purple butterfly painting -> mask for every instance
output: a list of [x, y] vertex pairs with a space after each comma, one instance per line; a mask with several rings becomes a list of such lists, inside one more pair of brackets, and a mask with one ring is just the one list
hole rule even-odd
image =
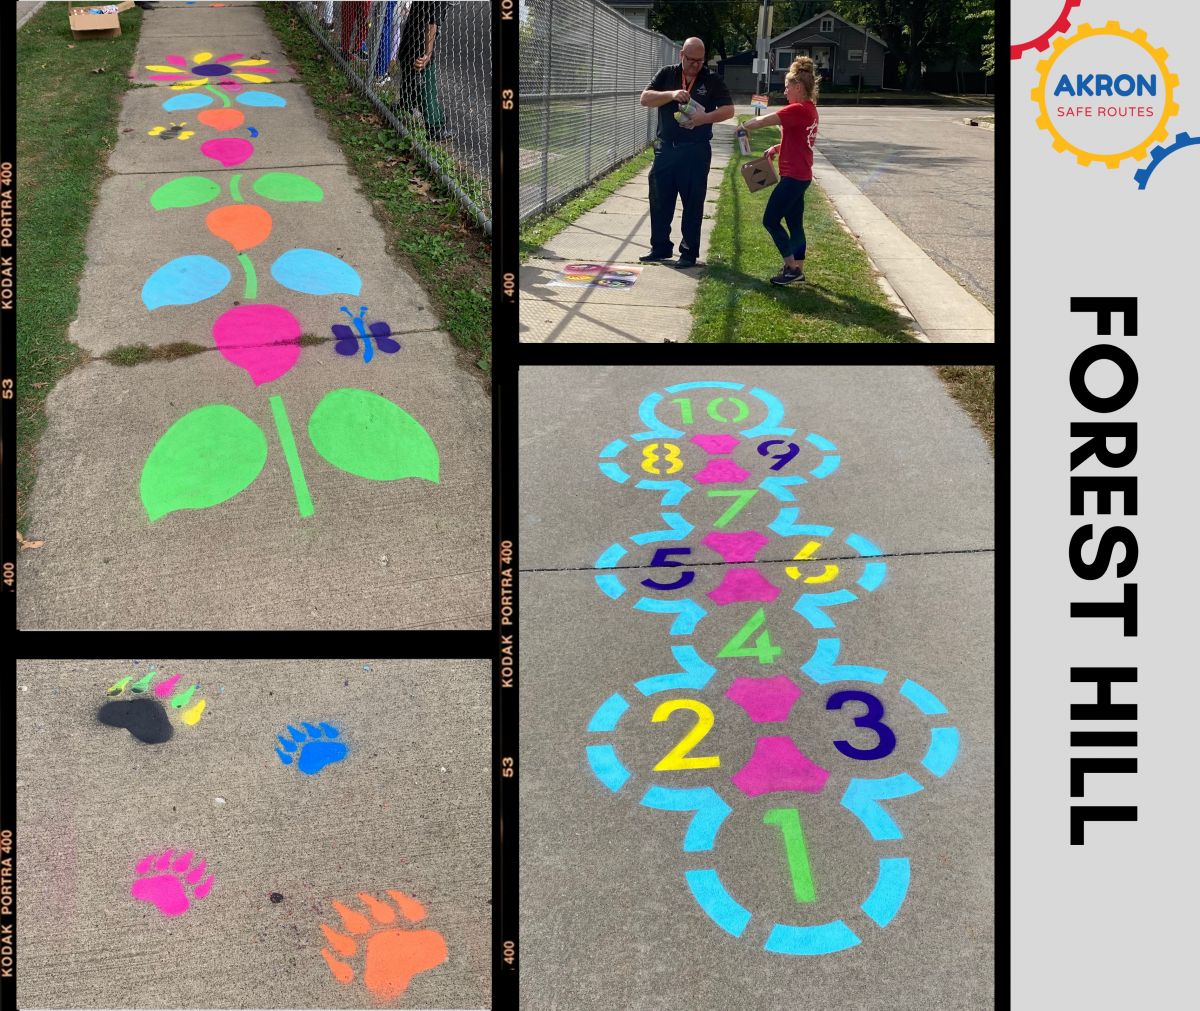
[[[362, 320], [367, 310], [367, 306], [361, 306], [359, 315], [356, 319], [344, 305], [340, 310], [347, 312], [364, 343], [364, 362], [369, 363], [373, 357], [372, 336], [381, 351], [391, 354], [401, 349], [401, 345], [391, 337], [391, 327], [385, 322], [375, 322], [369, 324], [370, 335], [364, 328]], [[354, 355], [358, 349], [358, 339], [350, 327], [342, 324], [336, 324], [331, 327], [332, 332], [338, 339], [334, 349], [339, 354], [347, 356]]]

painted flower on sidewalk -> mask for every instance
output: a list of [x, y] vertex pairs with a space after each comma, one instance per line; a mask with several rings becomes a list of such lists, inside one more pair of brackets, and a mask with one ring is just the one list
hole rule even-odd
[[[218, 83], [228, 90], [235, 91], [243, 87], [239, 82], [228, 79], [230, 75], [252, 83], [271, 83], [272, 78], [261, 76], [262, 73], [280, 73], [279, 69], [264, 66], [271, 61], [260, 59], [245, 59], [244, 54], [230, 53], [214, 59], [212, 53], [205, 52], [193, 55], [191, 66], [183, 56], [169, 55], [164, 57], [169, 65], [146, 65], [146, 69], [156, 72], [150, 75], [151, 80], [172, 81], [171, 87], [177, 89], [195, 88], [208, 83], [213, 78], [226, 78]], [[260, 74], [238, 71], [235, 67], [262, 67]]]

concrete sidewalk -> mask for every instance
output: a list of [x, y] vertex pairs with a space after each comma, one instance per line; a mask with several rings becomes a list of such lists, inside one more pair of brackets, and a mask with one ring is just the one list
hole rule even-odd
[[[17, 764], [15, 771], [17, 826], [17, 1005], [22, 1008], [124, 1009], [249, 1008], [491, 1008], [491, 662], [482, 660], [34, 660], [19, 660], [14, 694]], [[399, 1000], [382, 1001], [363, 971], [365, 949], [384, 944], [391, 928], [435, 931], [445, 939], [446, 960], [414, 976]], [[169, 850], [194, 853], [214, 880], [208, 893], [193, 892], [187, 907], [168, 916], [130, 891], [144, 857]], [[367, 914], [360, 892], [390, 904], [389, 889], [416, 899], [427, 913], [418, 924], [394, 915], [390, 929], [357, 935], [358, 952], [338, 960], [354, 969], [354, 978], [341, 983], [320, 953], [333, 948], [320, 924], [343, 930], [334, 902]], [[173, 733], [161, 743], [144, 743], [123, 727], [100, 723], [98, 713], [110, 703], [164, 710]], [[332, 726], [345, 750], [322, 768], [304, 773], [304, 722]], [[189, 726], [171, 704], [171, 693], [199, 683], [187, 707], [206, 702], [199, 719]], [[301, 734], [300, 762], [284, 765], [279, 735], [291, 740], [291, 726]], [[131, 690], [154, 664], [158, 671], [140, 697]], [[130, 681], [113, 700], [105, 693], [122, 679]]]
[[[567, 263], [577, 261], [638, 266], [638, 257], [650, 252], [649, 166], [620, 189], [547, 242], [540, 257], [529, 259], [520, 270], [520, 342], [687, 342], [692, 325], [691, 307], [702, 266], [682, 271], [660, 264], [642, 265], [642, 272], [632, 289], [615, 291], [548, 286]], [[700, 265], [704, 265], [725, 169], [731, 156], [735, 128], [730, 121], [713, 125], [712, 153], [701, 233]], [[672, 241], [679, 247], [679, 212], [673, 221]]]
[[[145, 14], [135, 68], [139, 82], [156, 85], [126, 95], [115, 150], [88, 233], [87, 263], [70, 337], [96, 357], [120, 345], [189, 342], [209, 349], [204, 354], [124, 368], [96, 360], [72, 373], [50, 394], [28, 539], [45, 543], [21, 557], [17, 624], [24, 629], [81, 628], [484, 628], [489, 626], [490, 404], [477, 382], [463, 371], [422, 290], [389, 256], [383, 230], [304, 92], [258, 7], [173, 4]], [[155, 68], [212, 66], [210, 85], [176, 90]], [[371, 337], [372, 361], [355, 327], [387, 323], [402, 348], [390, 354]], [[334, 353], [333, 326], [350, 327], [354, 354]], [[328, 340], [297, 348], [301, 333]]]
[[[983, 1011], [993, 1006], [994, 750], [994, 462], [982, 437], [929, 368], [921, 367], [687, 367], [525, 367], [520, 373], [523, 689], [521, 697], [521, 998], [524, 1011], [727, 1009], [731, 1011]], [[748, 783], [786, 741], [829, 776], [807, 783], [801, 775]], [[792, 841], [766, 818], [795, 812], [803, 827], [798, 860]], [[934, 739], [958, 744], [949, 767], [932, 760]], [[879, 797], [891, 831], [852, 798]], [[812, 896], [795, 890], [797, 862], [811, 869]], [[797, 926], [804, 950], [767, 944]], [[689, 750], [709, 765], [673, 765], [664, 758]], [[883, 740], [867, 726], [889, 727], [895, 741], [868, 755]], [[904, 870], [887, 885], [883, 866]], [[878, 724], [860, 718], [873, 702]], [[671, 702], [692, 712], [660, 713]]]

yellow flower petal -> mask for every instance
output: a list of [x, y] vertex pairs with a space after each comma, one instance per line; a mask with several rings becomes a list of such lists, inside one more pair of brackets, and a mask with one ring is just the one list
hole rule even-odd
[[207, 83], [210, 78], [201, 78], [194, 80], [174, 83], [169, 87], [172, 89], [182, 89], [198, 87]]
[[251, 59], [249, 60], [241, 60], [230, 65], [235, 66], [243, 66], [264, 65], [270, 62], [269, 60], [257, 60]]
[[179, 68], [171, 66], [146, 65], [146, 69], [158, 72], [180, 74], [186, 72]]
[[213, 54], [206, 52], [197, 54], [193, 57], [194, 63], [200, 64], [212, 59]]
[[189, 138], [194, 135], [194, 131], [183, 131], [178, 137], [179, 140], [185, 140]]
[[167, 128], [160, 126], [158, 126], [148, 131], [148, 135], [155, 136], [164, 131]]
[[239, 77], [249, 82], [256, 83], [272, 83], [272, 79], [264, 76], [245, 73], [237, 73], [233, 76]]

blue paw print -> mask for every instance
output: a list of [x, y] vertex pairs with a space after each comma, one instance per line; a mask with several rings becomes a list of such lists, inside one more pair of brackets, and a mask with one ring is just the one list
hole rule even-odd
[[285, 765], [293, 765], [293, 754], [299, 749], [297, 765], [300, 772], [311, 775], [331, 764], [342, 760], [348, 752], [346, 745], [330, 738], [337, 738], [341, 732], [326, 723], [320, 723], [318, 727], [302, 721], [306, 734], [289, 725], [290, 740], [279, 734], [279, 740], [286, 751], [275, 750]]

